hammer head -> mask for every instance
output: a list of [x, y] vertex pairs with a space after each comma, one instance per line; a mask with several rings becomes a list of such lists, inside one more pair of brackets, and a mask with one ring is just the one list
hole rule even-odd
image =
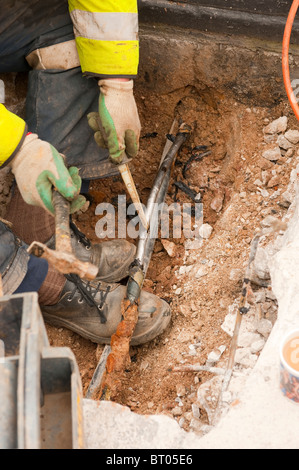
[[45, 245], [39, 242], [34, 241], [27, 249], [28, 253], [36, 256], [45, 258], [52, 266], [60, 272], [64, 274], [71, 274], [69, 273], [77, 274], [81, 279], [91, 280], [95, 279], [98, 273], [98, 268], [94, 265], [88, 262], [84, 262], [75, 257], [72, 253], [59, 251], [50, 249]]

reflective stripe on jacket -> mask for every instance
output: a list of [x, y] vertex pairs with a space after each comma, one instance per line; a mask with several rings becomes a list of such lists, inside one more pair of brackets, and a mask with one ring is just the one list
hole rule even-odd
[[137, 73], [139, 57], [138, 28], [138, 19], [137, 0], [68, 0], [70, 14], [74, 27], [74, 31], [77, 48], [83, 73], [87, 75], [113, 76], [120, 77], [135, 77]]

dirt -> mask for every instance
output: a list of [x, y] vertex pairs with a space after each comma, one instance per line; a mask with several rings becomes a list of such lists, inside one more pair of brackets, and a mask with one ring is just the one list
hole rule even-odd
[[[273, 108], [249, 107], [213, 90], [198, 90], [193, 87], [187, 87], [166, 95], [145, 95], [137, 88], [136, 96], [142, 125], [139, 156], [130, 165], [142, 202], [146, 203], [160, 160], [169, 130], [175, 115], [186, 122], [193, 128], [191, 137], [180, 151], [174, 168], [166, 202], [171, 204], [175, 199], [179, 202], [192, 202], [188, 195], [175, 187], [174, 182], [182, 181], [202, 197], [204, 222], [214, 227], [211, 236], [196, 249], [188, 249], [188, 240], [184, 237], [169, 240], [175, 244], [173, 252], [170, 257], [160, 239], [157, 240], [145, 282], [143, 287], [169, 302], [172, 312], [171, 322], [164, 334], [147, 344], [130, 349], [131, 363], [123, 374], [121, 387], [113, 400], [127, 406], [134, 412], [144, 414], [166, 414], [178, 420], [184, 415], [186, 419], [181, 425], [188, 431], [198, 386], [213, 377], [210, 372], [173, 372], [172, 367], [184, 364], [205, 364], [209, 353], [221, 345], [226, 346], [222, 359], [227, 360], [231, 338], [221, 328], [229, 307], [240, 297], [244, 270], [247, 265], [251, 240], [262, 219], [269, 214], [281, 218], [287, 210], [280, 203], [280, 194], [287, 188], [291, 170], [295, 167], [296, 157], [283, 157], [275, 163], [262, 158], [262, 152], [266, 147], [263, 131], [266, 124], [283, 115], [289, 116], [288, 129], [296, 129], [298, 125], [287, 104], [280, 104]], [[79, 367], [85, 394], [104, 346], [94, 344], [69, 331], [47, 326], [50, 343], [56, 346], [69, 346], [75, 354]], [[100, 217], [95, 215], [95, 209], [98, 203], [104, 201], [109, 202], [119, 194], [126, 194], [122, 181], [119, 177], [92, 181], [90, 193], [92, 201], [87, 211], [76, 217], [76, 222], [81, 230], [94, 242], [100, 242], [95, 233], [95, 226]], [[183, 178], [183, 170], [192, 155], [201, 153], [200, 146], [205, 146], [211, 153], [191, 163]], [[268, 190], [269, 197], [264, 197], [258, 187]], [[207, 418], [203, 412], [200, 419], [207, 423]]]

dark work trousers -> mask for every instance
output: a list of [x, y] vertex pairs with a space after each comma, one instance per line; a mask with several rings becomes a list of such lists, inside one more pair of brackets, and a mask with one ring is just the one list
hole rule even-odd
[[[26, 56], [35, 49], [46, 47], [74, 39], [73, 27], [69, 13], [67, 0], [2, 0], [0, 8], [0, 73], [19, 72], [28, 72], [28, 89], [26, 99], [26, 120], [29, 130], [50, 143], [66, 156], [68, 166], [74, 165], [79, 168], [82, 179], [86, 182], [90, 180], [119, 173], [108, 160], [108, 151], [98, 147], [94, 140], [92, 131], [88, 125], [86, 116], [90, 111], [97, 111], [99, 91], [96, 78], [83, 77], [80, 67], [67, 70], [32, 70], [26, 60]], [[9, 294], [30, 289], [38, 290], [47, 270], [42, 259], [31, 260], [26, 250], [26, 245], [16, 238], [10, 229], [0, 221], [0, 269], [3, 279], [4, 293]], [[35, 266], [39, 260], [41, 266]]]

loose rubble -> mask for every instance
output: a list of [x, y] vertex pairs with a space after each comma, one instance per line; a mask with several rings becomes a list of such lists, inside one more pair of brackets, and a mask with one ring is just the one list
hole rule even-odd
[[[223, 415], [237, 399], [250, 372], [257, 362], [259, 355], [263, 349], [271, 332], [277, 316], [277, 301], [271, 289], [271, 283], [268, 260], [275, 249], [272, 241], [284, 233], [288, 224], [280, 219], [272, 212], [267, 210], [267, 203], [261, 213], [260, 228], [276, 234], [270, 241], [265, 236], [257, 251], [252, 270], [251, 282], [254, 290], [248, 300], [249, 312], [242, 317], [242, 321], [238, 337], [234, 368], [228, 389], [221, 395], [224, 374], [227, 366], [227, 346], [221, 344], [207, 355], [205, 363], [192, 367], [199, 370], [210, 370], [212, 376], [201, 385], [198, 379], [199, 375], [194, 376], [194, 386], [188, 396], [184, 395], [182, 399], [191, 401], [190, 409], [183, 413], [183, 400], [178, 414], [178, 407], [173, 408], [172, 414], [182, 428], [191, 430], [200, 435], [204, 435], [212, 429], [215, 420], [219, 413]], [[297, 150], [294, 146], [299, 143], [299, 131], [291, 129], [287, 130], [288, 117], [284, 116], [266, 125], [264, 129], [264, 135], [271, 135], [275, 142], [275, 146], [260, 153], [263, 158], [276, 163], [284, 158], [291, 158]], [[294, 188], [297, 172], [296, 168], [291, 171], [289, 183], [286, 190], [281, 193], [275, 186], [280, 184], [281, 180], [279, 166], [271, 168], [261, 165], [261, 180], [255, 180], [256, 194], [262, 193], [262, 197], [276, 199], [279, 207], [289, 208], [295, 196]], [[228, 311], [220, 328], [229, 336], [233, 336], [238, 307], [239, 295], [234, 302], [228, 306]], [[210, 273], [209, 264], [214, 267], [214, 263], [201, 261], [193, 268], [195, 279], [203, 281]], [[229, 278], [240, 285], [243, 279], [244, 271], [239, 268], [232, 268], [229, 274]], [[204, 224], [200, 233], [204, 239], [204, 243], [208, 243], [214, 229]], [[177, 273], [178, 278], [186, 274], [185, 270], [179, 269]], [[243, 199], [247, 200], [247, 193], [243, 191], [238, 196]], [[263, 191], [264, 188], [275, 188], [273, 192]], [[246, 220], [246, 213], [242, 213], [240, 220]], [[287, 154], [288, 149], [292, 149], [292, 153]], [[188, 348], [195, 348], [191, 343]], [[244, 258], [244, 267], [246, 262]]]
[[[226, 118], [233, 106], [222, 115], [201, 102], [201, 107], [197, 108], [197, 97], [187, 95], [182, 101], [185, 108], [197, 110], [190, 117], [204, 123], [206, 114], [210, 116], [209, 123], [194, 140], [190, 146], [211, 145], [212, 155], [194, 164], [185, 182], [200, 198], [204, 208], [203, 219], [198, 238], [160, 239], [156, 241], [153, 257], [144, 287], [167, 300], [172, 306], [172, 323], [168, 331], [151, 344], [131, 349], [132, 362], [126, 373], [117, 401], [139, 414], [165, 415], [176, 421], [183, 430], [192, 431], [200, 436], [209, 432], [220, 417], [233, 406], [266, 343], [277, 317], [277, 302], [272, 291], [268, 262], [281, 236], [285, 231], [292, 207], [297, 173], [299, 142], [295, 143], [298, 135], [294, 120], [277, 112], [278, 119], [269, 119], [270, 112], [258, 109], [247, 111], [236, 106], [229, 125]], [[238, 340], [234, 367], [228, 388], [222, 391], [223, 379], [227, 367], [245, 270], [253, 237], [258, 228], [266, 231], [261, 240], [252, 266], [251, 281], [252, 291], [247, 299], [248, 313], [243, 315]], [[148, 163], [146, 173], [132, 163], [132, 171], [137, 181], [143, 182], [138, 189], [149, 188], [154, 176], [146, 145], [140, 156], [144, 163]], [[85, 388], [92, 375], [96, 362], [92, 365], [91, 352], [86, 366], [86, 347], [74, 351], [77, 355]], [[181, 181], [183, 164], [190, 156], [190, 149], [185, 149], [174, 172], [174, 178]], [[78, 217], [79, 228], [89, 227], [91, 206], [88, 213]], [[107, 192], [107, 182], [93, 185], [94, 194]], [[112, 195], [123, 189], [119, 182], [112, 181]], [[191, 202], [181, 191], [178, 195], [180, 202]], [[168, 203], [172, 204], [174, 191], [170, 187]], [[155, 98], [147, 100], [147, 106], [152, 105]], [[145, 106], [144, 113], [148, 117], [148, 110]], [[153, 139], [152, 146], [156, 145], [157, 139]], [[214, 131], [219, 128], [217, 138]], [[243, 112], [245, 117], [239, 120]]]

